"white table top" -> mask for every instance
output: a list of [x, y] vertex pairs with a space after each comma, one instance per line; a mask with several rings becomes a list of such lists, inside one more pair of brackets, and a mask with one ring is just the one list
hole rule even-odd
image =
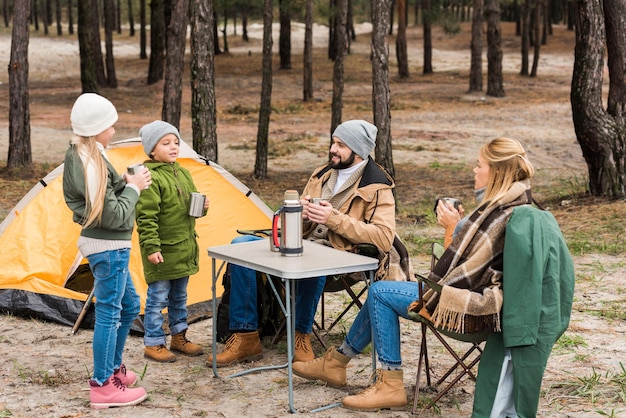
[[277, 252], [270, 251], [268, 239], [254, 241], [218, 246], [208, 248], [208, 256], [286, 279], [298, 279], [332, 275], [362, 271], [376, 270], [378, 266], [378, 259], [339, 250], [303, 239], [303, 252], [301, 256], [284, 256]]

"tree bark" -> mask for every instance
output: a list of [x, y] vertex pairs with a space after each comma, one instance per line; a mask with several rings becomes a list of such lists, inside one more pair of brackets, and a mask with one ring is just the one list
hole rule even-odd
[[105, 43], [105, 49], [106, 53], [105, 57], [106, 63], [107, 86], [113, 88], [117, 88], [117, 82], [114, 59], [113, 48], [113, 33], [115, 29], [115, 6], [113, 0], [104, 0], [103, 3], [104, 9]]
[[422, 6], [423, 14], [423, 74], [429, 74], [433, 73], [432, 60], [432, 39], [431, 0], [423, 0]]
[[189, 19], [189, 0], [175, 0], [172, 5], [172, 13], [167, 32], [164, 87], [163, 100], [162, 119], [177, 127], [177, 129], [180, 125], [180, 121], [182, 101], [182, 79], [184, 67], [184, 60], [187, 30]]
[[473, 0], [472, 30], [471, 45], [471, 59], [469, 81], [469, 92], [478, 92], [482, 91], [483, 87], [482, 62], [482, 55], [483, 43], [482, 39], [483, 33], [483, 0]]
[[256, 147], [256, 155], [254, 171], [254, 177], [261, 179], [267, 177], [268, 138], [271, 109], [272, 75], [272, 48], [273, 40], [272, 35], [273, 13], [272, 0], [264, 0], [263, 20], [262, 77], [261, 100], [260, 105]]
[[305, 0], [305, 32], [304, 41], [303, 64], [303, 101], [307, 102], [313, 99], [313, 0]]
[[279, 19], [280, 23], [279, 42], [280, 69], [292, 69], [291, 58], [291, 3], [287, 0], [279, 0]]
[[140, 0], [140, 59], [146, 59], [148, 58], [146, 50], [147, 43], [146, 22], [146, 0]]
[[398, 74], [399, 78], [409, 78], [409, 68], [407, 47], [406, 28], [406, 0], [397, 0], [398, 20], [398, 26], [396, 38], [396, 53], [398, 68]]
[[129, 36], [134, 38], [135, 34], [134, 18], [133, 11], [133, 1], [131, 0], [127, 0], [128, 15], [129, 27]]
[[[626, 135], [626, 126], [624, 120], [624, 111], [626, 104], [626, 98], [623, 93], [620, 98], [614, 91], [624, 92], [624, 72], [614, 73], [624, 62], [626, 47], [624, 29], [626, 25], [626, 2], [622, 0], [579, 0], [577, 4], [575, 28], [576, 32], [575, 58], [572, 81], [571, 96], [572, 114], [576, 135], [588, 167], [590, 193], [595, 196], [601, 196], [609, 198], [623, 198], [626, 194], [626, 171], [625, 167]], [[608, 55], [610, 84], [609, 89], [610, 104], [607, 112], [603, 107], [603, 76], [605, 51]], [[614, 64], [615, 60], [619, 60], [622, 64]]]
[[166, 28], [165, 23], [164, 0], [151, 0], [150, 5], [150, 54], [148, 76], [148, 84], [151, 85], [158, 82], [163, 79], [164, 73], [165, 49]]
[[505, 97], [503, 83], [502, 56], [503, 58], [501, 43], [500, 9], [498, 0], [487, 0], [486, 4], [487, 26], [487, 31], [488, 51], [487, 55], [488, 61], [488, 77], [487, 95], [494, 97]]
[[[102, 62], [99, 40], [99, 26], [93, 27], [93, 22], [99, 20], [92, 15], [96, 12], [91, 5], [84, 1], [78, 1], [78, 23], [77, 27], [78, 31], [79, 48], [81, 83], [82, 93], [91, 92], [98, 93], [100, 85], [105, 85], [105, 81]], [[100, 75], [100, 68], [102, 68], [102, 75]], [[97, 46], [97, 50], [93, 49]]]
[[534, 44], [533, 59], [533, 64], [531, 70], [530, 77], [536, 77], [537, 75], [541, 45], [540, 38], [542, 18], [542, 11], [544, 7], [542, 0], [536, 0], [535, 4], [534, 17], [534, 25], [533, 30], [535, 42]]
[[332, 110], [330, 132], [332, 133], [338, 125], [342, 123], [343, 98], [344, 82], [344, 63], [347, 53], [348, 38], [346, 29], [347, 15], [347, 0], [336, 0], [337, 12], [334, 19], [335, 27], [334, 31], [336, 44], [335, 49], [336, 52], [333, 69], [333, 95], [331, 107]]
[[391, 0], [372, 0], [372, 75], [373, 79], [372, 102], [374, 117], [374, 123], [378, 129], [375, 151], [375, 160], [386, 169], [391, 176], [395, 178], [395, 171], [392, 154], [391, 122], [389, 76], [389, 55], [388, 28], [390, 20]]
[[524, 3], [522, 15], [521, 36], [521, 64], [520, 75], [527, 76], [529, 75], [529, 58], [530, 36], [530, 21], [531, 23], [530, 15], [531, 17], [532, 0], [525, 0]]
[[216, 130], [217, 121], [216, 117], [215, 76], [213, 37], [213, 27], [216, 23], [213, 19], [214, 0], [193, 0], [191, 4], [191, 91], [192, 95], [191, 108], [191, 113], [194, 150], [209, 160], [218, 162], [218, 146]]
[[30, 135], [30, 122], [28, 76], [29, 69], [28, 56], [30, 0], [15, 0], [11, 43], [10, 62], [8, 67], [9, 77], [9, 142], [7, 162], [7, 168], [24, 167], [32, 166], [32, 157]]

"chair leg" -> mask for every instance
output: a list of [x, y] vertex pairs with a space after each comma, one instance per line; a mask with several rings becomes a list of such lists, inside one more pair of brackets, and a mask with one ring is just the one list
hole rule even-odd
[[417, 410], [417, 404], [419, 399], [420, 379], [421, 381], [422, 366], [424, 366], [424, 370], [426, 377], [427, 386], [429, 387], [431, 385], [429, 365], [427, 345], [426, 335], [427, 329], [426, 325], [422, 323], [421, 325], [422, 329], [422, 336], [421, 340], [419, 357], [417, 374], [415, 382], [414, 398], [413, 401], [412, 414], [415, 414]]
[[353, 292], [350, 288], [346, 289], [346, 290], [350, 295], [352, 297], [352, 301], [348, 305], [337, 317], [327, 329], [328, 333], [336, 325], [351, 308], [355, 305], [360, 309], [362, 308], [362, 303], [360, 302], [360, 298], [365, 292], [368, 288], [363, 288], [358, 294], [358, 295]]

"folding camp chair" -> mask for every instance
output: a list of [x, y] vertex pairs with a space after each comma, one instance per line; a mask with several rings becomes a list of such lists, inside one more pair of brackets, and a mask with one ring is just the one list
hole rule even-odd
[[[485, 341], [489, 333], [483, 332], [461, 334], [437, 327], [427, 318], [416, 312], [409, 312], [410, 318], [421, 324], [422, 334], [417, 375], [416, 379], [412, 412], [416, 413], [418, 401], [422, 368], [425, 373], [427, 386], [438, 388], [447, 382], [447, 386], [438, 390], [437, 394], [424, 409], [428, 409], [435, 404], [455, 386], [463, 377], [467, 376], [476, 381], [476, 375], [472, 370], [479, 362], [482, 355], [481, 343]], [[430, 366], [427, 343], [428, 332], [433, 334], [452, 357], [454, 362], [433, 385], [431, 385]], [[425, 277], [415, 274], [420, 285], [419, 294], [421, 300], [426, 286], [440, 292], [441, 286]], [[435, 243], [432, 250], [431, 265], [431, 270], [444, 252], [442, 244]], [[458, 342], [468, 343], [469, 347], [463, 353], [458, 353], [447, 340], [452, 340]]]

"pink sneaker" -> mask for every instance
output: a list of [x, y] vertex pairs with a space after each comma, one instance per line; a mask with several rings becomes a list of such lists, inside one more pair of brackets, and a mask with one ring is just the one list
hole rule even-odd
[[114, 376], [120, 379], [120, 380], [125, 386], [130, 387], [134, 386], [137, 381], [137, 375], [132, 371], [127, 369], [123, 363], [119, 369], [114, 370]]
[[111, 376], [103, 386], [99, 386], [95, 381], [90, 380], [90, 406], [94, 409], [103, 409], [111, 407], [130, 406], [138, 404], [145, 400], [148, 396], [144, 388], [129, 388], [124, 385], [119, 378], [115, 376]]

